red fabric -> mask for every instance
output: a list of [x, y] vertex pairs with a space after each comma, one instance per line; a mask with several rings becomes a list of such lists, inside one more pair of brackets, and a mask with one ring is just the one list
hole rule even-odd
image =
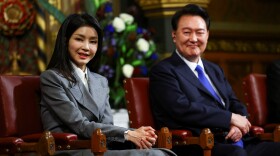
[[[5, 153], [8, 148], [10, 153], [17, 152], [17, 147], [27, 142], [38, 142], [41, 137], [44, 130], [43, 129], [41, 121], [39, 105], [40, 99], [40, 80], [39, 76], [18, 76], [0, 75], [0, 154]], [[55, 138], [56, 146], [67, 147], [67, 145], [71, 144], [77, 140], [77, 135], [69, 133], [52, 133], [52, 136]], [[76, 147], [70, 147], [74, 149]]]
[[249, 115], [249, 119], [252, 125], [259, 126], [263, 126], [267, 124], [267, 102], [266, 79], [266, 75], [260, 74], [250, 74], [244, 78], [243, 82], [243, 86], [245, 98], [245, 103], [246, 101], [247, 108]]
[[[130, 125], [130, 127], [135, 128], [137, 128], [143, 126], [150, 126], [154, 128], [155, 128], [154, 119], [152, 115], [152, 114], [149, 101], [149, 80], [148, 78], [140, 77], [136, 77], [132, 78], [129, 78], [125, 80], [124, 86], [126, 94], [125, 95], [127, 102], [127, 107], [129, 115]], [[191, 131], [185, 130], [169, 130], [172, 134], [173, 142], [180, 141], [184, 141], [187, 137], [191, 137], [192, 135]]]
[[0, 133], [0, 137], [15, 136], [21, 136], [34, 133], [39, 133], [43, 130], [41, 121], [40, 116], [39, 106], [40, 96], [40, 87], [39, 76], [12, 76], [2, 75], [0, 78], [0, 110], [2, 115], [0, 121], [0, 126], [1, 128]]

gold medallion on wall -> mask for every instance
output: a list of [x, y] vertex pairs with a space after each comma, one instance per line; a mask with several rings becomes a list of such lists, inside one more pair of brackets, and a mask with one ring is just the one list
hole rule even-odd
[[29, 30], [34, 22], [35, 15], [35, 11], [32, 4], [27, 0], [14, 0], [12, 1], [8, 0], [4, 0], [4, 1], [0, 3], [0, 29], [3, 35], [8, 36], [16, 36], [24, 34], [27, 30]]
[[27, 0], [4, 0], [4, 1], [0, 3], [0, 32], [5, 36], [6, 36], [9, 41], [9, 46], [8, 53], [10, 61], [9, 67], [9, 71], [4, 74], [24, 75], [28, 75], [29, 73], [22, 72], [20, 68], [18, 63], [20, 62], [21, 58], [21, 53], [18, 52], [18, 47], [20, 42], [19, 37], [20, 36], [24, 35], [28, 30], [30, 30], [34, 22], [35, 18], [35, 10], [32, 3], [31, 3]]

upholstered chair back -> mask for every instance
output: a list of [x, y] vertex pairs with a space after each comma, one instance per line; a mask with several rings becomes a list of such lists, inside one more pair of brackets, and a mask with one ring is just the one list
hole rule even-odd
[[143, 78], [138, 78], [126, 79], [124, 85], [125, 90], [126, 94], [126, 100], [129, 116], [130, 122], [129, 120], [130, 127], [137, 128], [141, 126], [151, 126], [155, 128], [154, 119], [151, 111], [149, 99], [149, 88], [148, 90], [149, 84], [149, 79], [147, 78], [141, 77]]
[[263, 126], [267, 124], [268, 112], [267, 99], [266, 80], [266, 75], [262, 74], [248, 74], [243, 80], [243, 86], [245, 103], [246, 103], [249, 115], [249, 119], [252, 125], [259, 126]]
[[43, 131], [42, 125], [40, 117], [39, 105], [40, 97], [40, 85], [39, 76], [18, 76], [4, 75], [0, 75], [0, 137], [17, 136], [21, 136], [34, 133], [39, 133]]

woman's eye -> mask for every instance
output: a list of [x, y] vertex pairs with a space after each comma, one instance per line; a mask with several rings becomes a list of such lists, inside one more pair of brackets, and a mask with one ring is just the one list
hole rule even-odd
[[93, 40], [89, 42], [92, 44], [97, 44], [99, 42], [97, 40]]
[[74, 40], [81, 41], [82, 41], [82, 38], [77, 38]]

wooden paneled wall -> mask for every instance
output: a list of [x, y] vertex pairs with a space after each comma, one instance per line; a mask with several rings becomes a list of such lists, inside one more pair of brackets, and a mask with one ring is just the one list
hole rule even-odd
[[203, 56], [205, 58], [220, 65], [223, 69], [228, 80], [236, 94], [236, 95], [242, 102], [244, 98], [244, 97], [242, 89], [242, 80], [247, 74], [252, 73], [266, 73], [266, 69], [269, 64], [273, 61], [279, 59], [280, 59], [280, 54], [256, 53], [243, 53], [223, 52], [205, 52]]

